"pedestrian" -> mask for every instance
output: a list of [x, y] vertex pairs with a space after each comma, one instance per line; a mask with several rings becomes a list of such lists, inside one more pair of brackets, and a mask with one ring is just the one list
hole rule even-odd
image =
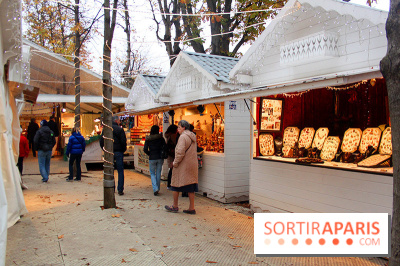
[[[118, 175], [118, 183], [117, 190], [119, 195], [124, 195], [124, 170], [123, 155], [127, 148], [127, 142], [125, 133], [123, 129], [120, 125], [120, 121], [118, 116], [113, 116], [112, 119], [113, 139], [113, 143], [114, 161], [115, 159]], [[100, 139], [100, 145], [103, 150], [104, 144], [104, 138], [102, 132]]]
[[33, 156], [36, 157], [36, 151], [34, 148], [33, 141], [37, 131], [39, 130], [39, 126], [36, 122], [36, 120], [35, 118], [31, 118], [31, 121], [28, 126], [27, 133], [27, 138], [29, 142], [29, 149], [32, 149]]
[[55, 137], [56, 143], [53, 148], [52, 151], [52, 157], [57, 154], [56, 153], [57, 145], [59, 137], [59, 131], [57, 123], [55, 121], [55, 117], [53, 116], [51, 116], [48, 122], [48, 126], [53, 132]]
[[42, 177], [42, 182], [47, 183], [49, 178], [50, 170], [50, 162], [52, 154], [52, 149], [55, 144], [55, 139], [54, 134], [47, 125], [48, 124], [46, 120], [42, 120], [40, 123], [40, 129], [36, 133], [34, 137], [34, 149], [38, 151], [38, 160], [40, 173]]
[[69, 138], [67, 146], [66, 155], [69, 159], [69, 175], [66, 181], [72, 181], [73, 179], [73, 169], [74, 161], [76, 164], [76, 176], [75, 181], [81, 181], [81, 163], [82, 155], [85, 150], [86, 143], [84, 137], [80, 134], [79, 129], [80, 128], [74, 127], [72, 130], [72, 134]]
[[190, 131], [190, 125], [185, 119], [178, 122], [178, 131], [180, 136], [175, 149], [175, 158], [173, 162], [173, 167], [171, 185], [170, 190], [173, 191], [173, 205], [171, 206], [165, 205], [165, 210], [173, 212], [178, 212], [179, 210], [178, 204], [179, 192], [188, 192], [189, 198], [189, 208], [182, 212], [189, 214], [196, 214], [194, 206], [194, 192], [198, 192], [198, 173], [197, 152], [196, 135]]
[[149, 157], [149, 167], [152, 185], [154, 195], [157, 196], [160, 190], [161, 174], [162, 166], [164, 161], [164, 157], [167, 155], [166, 144], [162, 134], [159, 133], [159, 126], [153, 125], [150, 131], [150, 135], [145, 137], [144, 151]]
[[175, 149], [179, 136], [178, 132], [178, 128], [176, 125], [172, 124], [167, 129], [164, 136], [165, 136], [166, 140], [167, 149], [168, 153], [167, 162], [169, 169], [167, 183], [167, 184], [168, 189], [171, 185], [172, 172], [173, 168], [173, 164], [172, 164], [175, 157]]
[[22, 131], [21, 131], [19, 147], [19, 156], [17, 165], [20, 173], [21, 179], [21, 187], [24, 189], [28, 188], [27, 187], [23, 182], [22, 176], [23, 170], [23, 161], [25, 157], [28, 157], [29, 153], [29, 146], [28, 139], [24, 136]]

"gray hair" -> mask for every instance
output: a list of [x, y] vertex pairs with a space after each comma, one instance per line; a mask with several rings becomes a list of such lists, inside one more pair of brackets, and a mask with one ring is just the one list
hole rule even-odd
[[180, 120], [178, 124], [179, 126], [183, 127], [187, 130], [188, 130], [190, 129], [190, 125], [188, 121], [184, 120]]
[[112, 115], [112, 122], [115, 122], [119, 120], [119, 116], [114, 115], [113, 117]]

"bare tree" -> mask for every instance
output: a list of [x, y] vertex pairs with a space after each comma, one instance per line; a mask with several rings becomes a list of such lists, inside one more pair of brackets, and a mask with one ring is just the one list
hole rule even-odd
[[[243, 0], [239, 1], [225, 0], [206, 0], [202, 1], [196, 0], [156, 0], [149, 0], [153, 14], [153, 19], [156, 23], [157, 29], [156, 33], [159, 40], [164, 42], [167, 52], [170, 57], [178, 54], [181, 48], [171, 49], [172, 43], [175, 47], [179, 47], [178, 41], [185, 41], [197, 52], [202, 53], [209, 52], [216, 55], [236, 56], [240, 48], [245, 44], [252, 43], [255, 39], [265, 29], [263, 22], [276, 14], [276, 8], [283, 7], [287, 0], [270, 1], [268, 0]], [[204, 34], [201, 29], [201, 26], [208, 21], [212, 36], [210, 48], [204, 48]], [[183, 31], [176, 33], [173, 43], [171, 42], [173, 29], [180, 29], [181, 23]], [[163, 24], [165, 34], [163, 39], [159, 35], [159, 31]], [[161, 12], [161, 20], [156, 20], [156, 10]], [[254, 12], [248, 13], [249, 10], [260, 10], [260, 12]], [[233, 15], [229, 14], [233, 11], [237, 12]], [[195, 15], [203, 15], [203, 18]], [[171, 16], [176, 19], [170, 20]]]
[[114, 0], [112, 12], [110, 8], [110, 0], [104, 0], [104, 33], [103, 56], [103, 120], [104, 154], [104, 208], [115, 208], [116, 206], [114, 190], [115, 190], [114, 169], [113, 163], [114, 161], [113, 148], [112, 111], [112, 92], [111, 69], [111, 51], [112, 43], [116, 22], [118, 0]]
[[388, 41], [387, 52], [386, 56], [381, 60], [380, 67], [382, 73], [385, 79], [387, 86], [389, 102], [389, 109], [392, 131], [392, 137], [393, 153], [392, 157], [393, 163], [393, 210], [392, 217], [391, 240], [391, 256], [389, 260], [389, 265], [400, 265], [400, 103], [400, 49], [398, 45], [400, 42], [400, 0], [391, 0], [389, 13], [386, 25], [386, 33]]
[[[158, 40], [164, 42], [167, 53], [170, 58], [170, 63], [171, 67], [175, 59], [176, 55], [178, 55], [181, 50], [180, 45], [180, 41], [183, 34], [181, 28], [180, 6], [179, 1], [181, 0], [173, 0], [168, 3], [168, 1], [164, 1], [158, 0], [154, 4], [155, 0], [149, 0], [150, 5], [153, 13], [153, 19], [156, 23], [156, 36]], [[156, 5], [161, 13], [161, 22], [156, 17]], [[164, 27], [164, 35], [162, 38], [160, 35], [160, 28], [162, 24]], [[175, 36], [172, 42], [172, 32], [173, 28], [175, 31]], [[171, 12], [177, 15], [171, 15], [170, 16]]]

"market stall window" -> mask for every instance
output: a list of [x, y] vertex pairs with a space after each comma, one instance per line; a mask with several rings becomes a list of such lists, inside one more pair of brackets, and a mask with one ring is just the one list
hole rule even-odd
[[224, 110], [224, 103], [214, 103], [216, 104], [211, 104], [187, 107], [188, 108], [174, 109], [174, 123], [177, 124], [181, 120], [185, 120], [193, 125], [193, 131], [196, 135], [197, 141], [197, 145], [202, 148], [207, 152], [224, 153], [224, 135], [225, 131]]
[[[261, 98], [257, 100], [259, 113], [258, 122], [260, 135], [255, 134], [256, 150], [256, 158], [282, 161], [291, 163], [314, 164], [325, 167], [342, 168], [349, 170], [372, 172], [378, 172], [392, 174], [393, 170], [391, 163], [391, 134], [390, 121], [388, 112], [387, 91], [384, 79], [375, 79], [371, 80], [365, 80], [352, 84], [347, 84], [340, 87], [329, 87], [293, 93], [285, 93]], [[285, 116], [281, 115], [285, 109]]]

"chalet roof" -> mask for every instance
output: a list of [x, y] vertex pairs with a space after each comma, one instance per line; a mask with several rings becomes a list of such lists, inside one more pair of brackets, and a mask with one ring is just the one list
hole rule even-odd
[[[275, 27], [278, 27], [279, 23], [289, 23], [294, 20], [295, 17], [299, 16], [302, 12], [306, 12], [310, 9], [315, 10], [315, 16], [318, 16], [321, 21], [323, 20], [333, 23], [329, 20], [331, 15], [348, 16], [356, 20], [368, 21], [370, 25], [384, 25], [389, 12], [378, 9], [349, 2], [345, 2], [341, 0], [289, 0], [284, 7], [279, 13], [271, 22], [243, 56], [230, 72], [230, 77], [233, 78], [237, 74], [247, 68], [252, 64], [251, 61], [252, 56], [265, 46], [264, 49], [268, 49], [268, 41], [274, 34]], [[328, 17], [323, 17], [324, 13], [329, 14]]]
[[207, 54], [190, 52], [185, 51], [181, 53], [185, 54], [196, 63], [203, 69], [213, 76], [216, 80], [225, 82], [229, 84], [229, 73], [239, 60], [240, 59], [230, 57], [222, 56], [211, 55]]
[[151, 89], [155, 96], [157, 94], [160, 89], [162, 84], [165, 79], [165, 76], [150, 75], [146, 75], [140, 74], [140, 75], [147, 84], [149, 89]]

